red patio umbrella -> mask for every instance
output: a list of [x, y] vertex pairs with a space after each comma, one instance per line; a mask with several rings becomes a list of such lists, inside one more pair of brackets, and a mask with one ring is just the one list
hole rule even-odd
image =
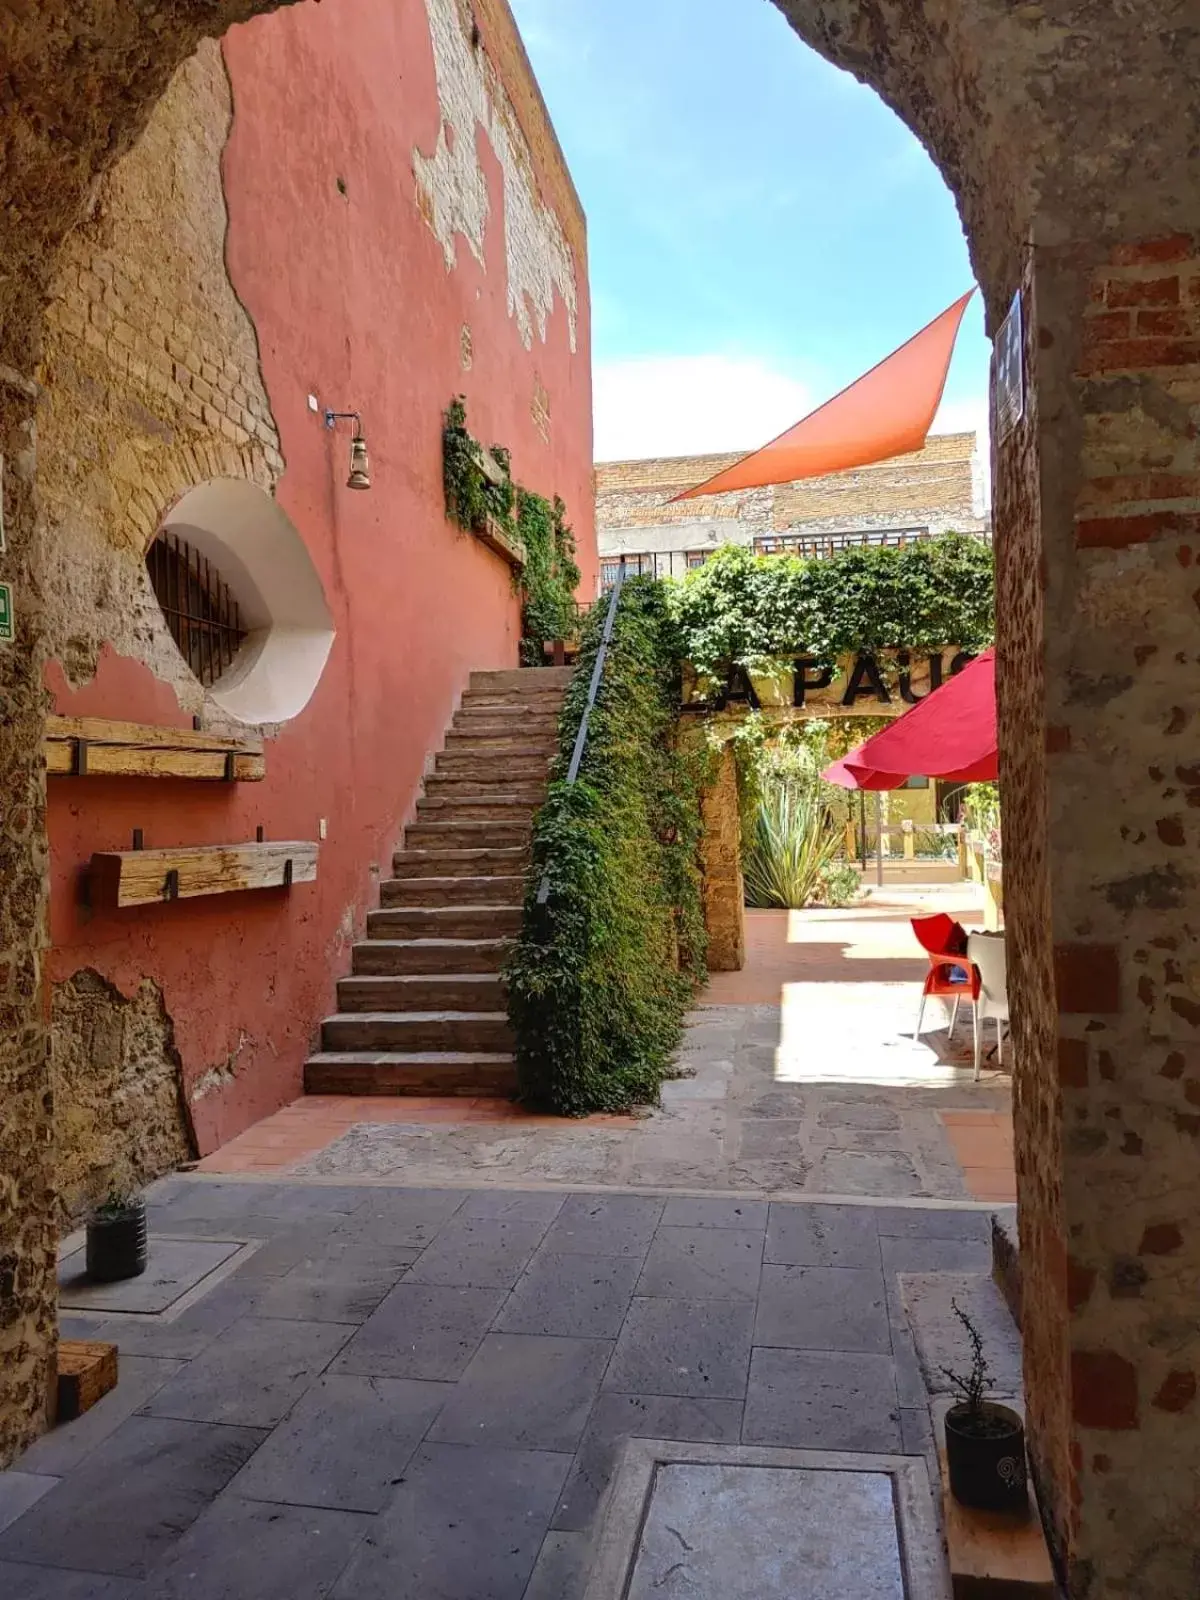
[[826, 780], [847, 788], [882, 790], [897, 788], [909, 777], [919, 775], [946, 781], [973, 782], [995, 779], [998, 775], [994, 669], [994, 650], [988, 649], [887, 727], [829, 767], [822, 773]]

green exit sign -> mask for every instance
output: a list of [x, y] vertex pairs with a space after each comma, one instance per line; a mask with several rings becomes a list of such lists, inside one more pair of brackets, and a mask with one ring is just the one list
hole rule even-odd
[[0, 583], [0, 642], [6, 643], [14, 641], [14, 620], [12, 590], [11, 584]]

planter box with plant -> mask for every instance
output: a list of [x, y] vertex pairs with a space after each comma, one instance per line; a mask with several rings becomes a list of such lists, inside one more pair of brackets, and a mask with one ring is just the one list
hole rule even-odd
[[944, 1422], [947, 1465], [952, 1495], [960, 1504], [974, 1509], [1028, 1514], [1028, 1498], [1023, 1421], [1014, 1410], [986, 1398], [990, 1372], [983, 1354], [982, 1337], [967, 1313], [952, 1300], [952, 1308], [970, 1340], [971, 1366], [965, 1375], [943, 1366], [942, 1370], [959, 1398], [947, 1411]]
[[88, 1220], [86, 1232], [86, 1265], [88, 1278], [98, 1282], [114, 1282], [139, 1276], [147, 1269], [148, 1251], [146, 1204], [143, 1195], [131, 1190], [114, 1190]]

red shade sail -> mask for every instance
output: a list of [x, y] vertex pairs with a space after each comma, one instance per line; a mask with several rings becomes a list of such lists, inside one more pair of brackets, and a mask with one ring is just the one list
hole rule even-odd
[[894, 789], [914, 774], [959, 783], [993, 780], [998, 776], [994, 668], [994, 650], [989, 649], [887, 727], [823, 771], [825, 780], [847, 788]]
[[865, 375], [761, 449], [750, 454], [703, 483], [674, 497], [683, 500], [704, 495], [783, 484], [866, 465], [922, 448], [940, 402], [961, 319], [974, 290], [970, 291]]

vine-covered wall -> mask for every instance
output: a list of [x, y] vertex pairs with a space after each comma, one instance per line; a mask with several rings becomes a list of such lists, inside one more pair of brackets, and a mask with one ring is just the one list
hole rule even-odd
[[[523, 928], [506, 970], [510, 1014], [516, 1032], [518, 1074], [523, 1098], [565, 1115], [618, 1110], [656, 1100], [696, 986], [705, 976], [705, 934], [699, 871], [700, 798], [708, 763], [706, 750], [678, 741], [678, 642], [661, 584], [637, 578], [622, 593], [577, 783], [569, 787], [564, 778], [584, 709], [608, 606], [594, 606], [584, 625], [579, 661], [561, 718], [556, 778], [534, 826], [533, 858]], [[545, 907], [537, 903], [538, 886], [548, 873], [550, 893]]]

